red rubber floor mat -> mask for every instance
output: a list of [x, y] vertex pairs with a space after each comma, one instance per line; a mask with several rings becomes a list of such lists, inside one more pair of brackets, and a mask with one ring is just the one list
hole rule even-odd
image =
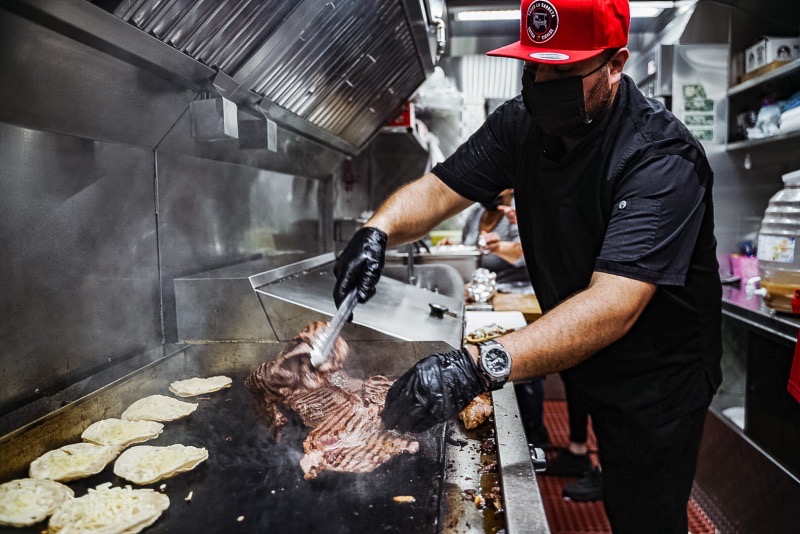
[[[601, 501], [589, 503], [581, 503], [565, 501], [562, 496], [562, 489], [564, 485], [577, 479], [570, 477], [540, 476], [536, 478], [540, 487], [549, 524], [552, 534], [601, 534], [612, 533]], [[545, 401], [544, 406], [544, 420], [554, 447], [567, 447], [569, 443], [569, 433], [566, 401]], [[692, 499], [687, 507], [689, 530], [692, 534], [715, 534], [715, 526], [697, 505]], [[594, 464], [598, 465], [596, 439], [590, 426], [587, 444]]]

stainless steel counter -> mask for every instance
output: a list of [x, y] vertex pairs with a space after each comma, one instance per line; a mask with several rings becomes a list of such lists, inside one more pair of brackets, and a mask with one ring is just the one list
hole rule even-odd
[[787, 314], [775, 311], [764, 304], [763, 298], [756, 295], [748, 296], [742, 287], [736, 286], [723, 286], [722, 310], [724, 315], [734, 318], [768, 333], [793, 343], [797, 341], [800, 328], [800, 318]]

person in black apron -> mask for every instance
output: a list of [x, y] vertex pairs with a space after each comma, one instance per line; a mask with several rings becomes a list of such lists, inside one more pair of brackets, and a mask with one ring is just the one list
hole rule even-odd
[[385, 248], [422, 237], [435, 225], [475, 202], [490, 203], [500, 191], [513, 187], [521, 242], [530, 277], [544, 315], [529, 326], [482, 346], [427, 356], [403, 375], [390, 389], [382, 415], [386, 427], [420, 432], [455, 415], [478, 394], [511, 381], [557, 372], [586, 401], [598, 442], [605, 510], [615, 533], [685, 533], [688, 529], [687, 511], [706, 412], [721, 379], [721, 288], [716, 257], [712, 195], [713, 174], [702, 148], [683, 125], [658, 102], [646, 99], [622, 70], [629, 56], [626, 46], [630, 17], [628, 0], [522, 0], [521, 40], [489, 54], [525, 60], [522, 95], [503, 104], [465, 144], [428, 174], [395, 193], [353, 237], [336, 262], [334, 297], [338, 305], [352, 288], [363, 303], [373, 295], [382, 267]]

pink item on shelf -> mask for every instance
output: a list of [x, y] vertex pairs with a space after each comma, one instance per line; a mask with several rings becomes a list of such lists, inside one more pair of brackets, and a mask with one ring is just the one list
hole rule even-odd
[[740, 256], [740, 262], [741, 276], [742, 280], [747, 280], [751, 278], [760, 276], [758, 265], [758, 258], [755, 256]]
[[741, 266], [741, 258], [744, 257], [739, 254], [731, 254], [729, 257], [731, 275], [734, 276], [742, 277]]

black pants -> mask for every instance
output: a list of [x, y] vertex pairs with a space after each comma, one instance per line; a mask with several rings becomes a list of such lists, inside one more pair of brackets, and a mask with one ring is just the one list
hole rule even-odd
[[571, 442], [578, 443], [586, 443], [588, 434], [588, 407], [585, 400], [570, 386], [568, 382], [564, 382], [568, 413], [569, 431], [569, 438]]
[[604, 507], [614, 534], [685, 534], [688, 530], [687, 505], [690, 497], [707, 409], [705, 405], [700, 409], [662, 425], [650, 425], [618, 412], [591, 409], [593, 428], [597, 437], [603, 484]]
[[527, 382], [514, 385], [521, 417], [526, 433], [529, 437], [535, 435], [542, 435], [545, 429], [543, 417], [544, 387], [544, 378], [534, 378]]

